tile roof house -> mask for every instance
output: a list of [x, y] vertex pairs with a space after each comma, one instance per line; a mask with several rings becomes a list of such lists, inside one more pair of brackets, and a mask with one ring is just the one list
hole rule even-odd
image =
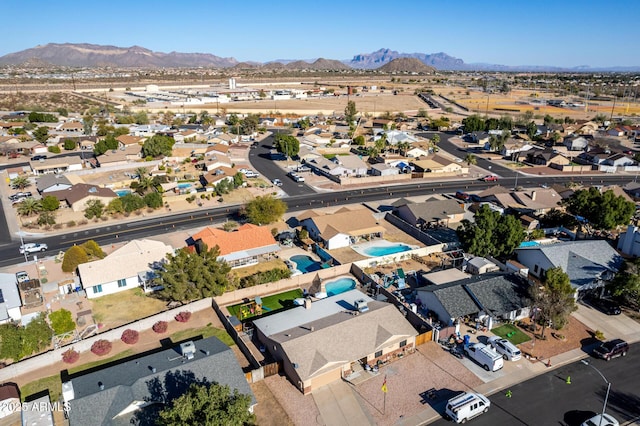
[[29, 164], [34, 175], [38, 176], [44, 174], [55, 173], [56, 174], [82, 170], [83, 166], [83, 162], [81, 158], [76, 156], [72, 156], [70, 157], [59, 157], [49, 158], [42, 160], [34, 161], [30, 161]]
[[123, 165], [140, 160], [142, 157], [142, 145], [136, 144], [130, 144], [116, 150], [109, 150], [96, 158], [101, 167]]
[[445, 224], [460, 222], [463, 219], [465, 211], [463, 204], [459, 201], [451, 199], [445, 200], [429, 200], [419, 203], [411, 203], [398, 206], [395, 210], [395, 214], [406, 222], [412, 225], [420, 228], [436, 224], [446, 223]]
[[[279, 313], [258, 319], [254, 321], [258, 339], [267, 349], [275, 359], [282, 361], [285, 374], [298, 389], [305, 394], [309, 394], [320, 387], [341, 379], [352, 372], [352, 363], [365, 362], [374, 366], [378, 360], [391, 359], [414, 349], [417, 332], [393, 304], [375, 301], [357, 289], [342, 293]], [[356, 300], [369, 309], [359, 311], [356, 307]]]
[[134, 136], [130, 135], [126, 134], [128, 135], [121, 135], [116, 138], [119, 144], [119, 148], [124, 148], [131, 145], [141, 145], [146, 139], [146, 138], [138, 136]]
[[553, 150], [549, 148], [550, 149], [538, 150], [531, 150], [526, 153], [526, 160], [529, 164], [547, 166], [553, 163], [561, 165], [567, 165], [570, 163], [570, 159]]
[[21, 308], [23, 304], [20, 295], [15, 274], [4, 273], [0, 273], [0, 325], [12, 321], [20, 321], [22, 317]]
[[534, 190], [520, 191], [509, 193], [504, 193], [494, 194], [493, 197], [501, 207], [508, 209], [512, 209], [522, 213], [527, 213], [542, 214], [554, 208], [558, 208], [558, 204], [563, 198], [552, 188], [540, 188]]
[[208, 227], [195, 234], [191, 237], [193, 244], [197, 250], [201, 250], [205, 244], [209, 250], [216, 246], [219, 248], [219, 259], [225, 261], [233, 268], [242, 267], [257, 264], [262, 258], [270, 256], [280, 250], [279, 246], [271, 233], [270, 227], [266, 226], [259, 226], [247, 223], [238, 227], [236, 231], [230, 232], [211, 227]]
[[223, 166], [219, 166], [212, 169], [205, 174], [200, 176], [201, 183], [205, 186], [209, 185], [214, 186], [224, 180], [231, 182], [234, 180], [234, 176], [238, 173], [236, 169], [228, 167]]
[[55, 196], [60, 201], [65, 203], [75, 211], [84, 211], [87, 207], [87, 203], [92, 200], [100, 200], [104, 205], [108, 205], [111, 200], [119, 196], [114, 191], [110, 189], [84, 183], [78, 183], [65, 190], [48, 192], [48, 195]]
[[357, 156], [353, 154], [342, 156], [336, 156], [332, 161], [323, 157], [318, 157], [310, 160], [306, 164], [325, 175], [350, 177], [359, 176], [367, 176], [368, 168], [365, 162]]
[[516, 249], [518, 261], [529, 268], [529, 273], [535, 277], [542, 278], [547, 270], [554, 267], [561, 267], [569, 276], [571, 284], [577, 291], [581, 291], [600, 287], [617, 272], [622, 263], [622, 258], [605, 240], [587, 240], [583, 241], [574, 241], [531, 247], [525, 247]]
[[416, 172], [428, 174], [432, 173], [446, 175], [457, 175], [469, 173], [469, 169], [466, 163], [460, 163], [452, 161], [439, 155], [435, 155], [426, 159], [414, 160], [409, 163], [415, 167]]
[[302, 226], [306, 228], [311, 238], [322, 243], [326, 249], [330, 250], [343, 247], [347, 247], [358, 242], [362, 237], [371, 238], [369, 237], [379, 238], [384, 234], [385, 228], [379, 224], [378, 220], [373, 215], [371, 211], [365, 208], [359, 208], [355, 210], [351, 210], [344, 208], [332, 214], [326, 214], [322, 215], [312, 210], [303, 213], [298, 216], [298, 220]]
[[192, 383], [205, 381], [229, 386], [232, 391], [237, 389], [239, 393], [249, 395], [251, 399], [251, 406], [249, 411], [253, 411], [256, 400], [232, 350], [214, 336], [206, 339], [186, 342], [172, 348], [153, 352], [113, 363], [103, 368], [99, 367], [77, 375], [62, 383], [63, 401], [69, 404], [68, 417], [70, 426], [139, 424], [140, 418], [156, 418], [158, 409], [168, 400], [172, 400], [184, 394]]
[[166, 255], [175, 252], [172, 247], [162, 242], [145, 239], [140, 240], [133, 240], [102, 259], [78, 265], [78, 276], [88, 298], [94, 298], [144, 286], [152, 274], [153, 266], [162, 262], [166, 259]]
[[486, 273], [443, 284], [421, 287], [417, 289], [418, 297], [428, 310], [434, 312], [440, 321], [449, 326], [454, 325], [459, 319], [467, 316], [477, 318], [490, 328], [496, 319], [514, 320], [526, 317], [529, 313], [528, 282], [516, 274]]

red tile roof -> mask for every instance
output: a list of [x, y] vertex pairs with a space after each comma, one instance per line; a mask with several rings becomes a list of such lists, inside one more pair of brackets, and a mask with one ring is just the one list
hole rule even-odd
[[220, 251], [220, 256], [223, 256], [240, 251], [252, 249], [277, 244], [271, 233], [270, 228], [265, 226], [258, 226], [250, 224], [244, 224], [233, 232], [227, 232], [220, 229], [208, 227], [197, 233], [192, 236], [194, 241], [200, 240], [207, 245], [208, 248], [212, 248], [217, 245]]

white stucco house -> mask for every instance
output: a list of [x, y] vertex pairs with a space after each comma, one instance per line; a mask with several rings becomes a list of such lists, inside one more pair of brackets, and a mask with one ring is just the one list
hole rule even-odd
[[21, 310], [22, 303], [16, 281], [16, 277], [14, 274], [4, 273], [0, 273], [0, 325], [12, 321], [20, 321], [22, 317]]
[[153, 266], [165, 260], [166, 255], [175, 252], [172, 247], [164, 243], [152, 240], [143, 239], [132, 241], [100, 260], [78, 265], [78, 273], [82, 285], [88, 298], [96, 298], [104, 295], [111, 294], [139, 287], [145, 284], [149, 274], [153, 272]]

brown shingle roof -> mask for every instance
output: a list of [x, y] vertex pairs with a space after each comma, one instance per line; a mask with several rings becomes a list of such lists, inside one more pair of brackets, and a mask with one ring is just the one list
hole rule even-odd
[[54, 196], [60, 200], [66, 200], [71, 205], [80, 200], [88, 196], [112, 198], [116, 198], [117, 194], [112, 190], [108, 188], [104, 188], [93, 185], [83, 183], [79, 183], [66, 190], [49, 192], [51, 193], [48, 194]]

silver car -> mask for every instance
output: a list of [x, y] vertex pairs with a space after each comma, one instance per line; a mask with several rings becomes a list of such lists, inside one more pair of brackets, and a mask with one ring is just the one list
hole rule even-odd
[[487, 344], [494, 348], [498, 353], [502, 355], [505, 360], [517, 361], [521, 359], [521, 351], [512, 343], [506, 339], [502, 338], [498, 336], [492, 336], [487, 340]]

